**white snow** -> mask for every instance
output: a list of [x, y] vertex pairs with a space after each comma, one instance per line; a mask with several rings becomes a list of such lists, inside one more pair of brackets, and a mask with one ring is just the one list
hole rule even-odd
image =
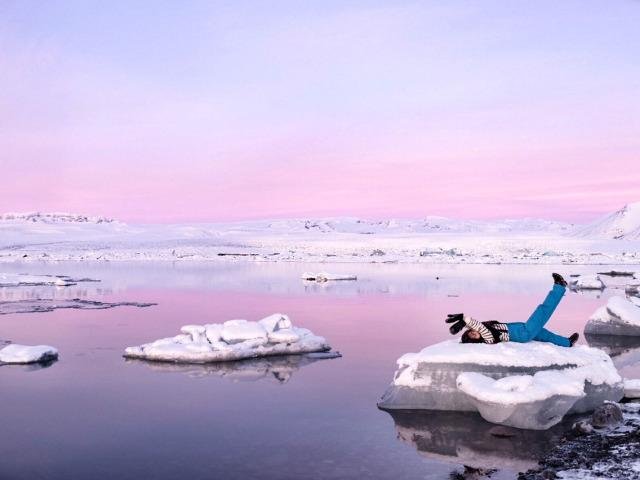
[[547, 399], [555, 395], [584, 396], [584, 380], [579, 378], [572, 378], [564, 373], [556, 371], [541, 371], [531, 375], [519, 375], [504, 377], [496, 380], [482, 374], [474, 372], [466, 372], [459, 375], [457, 379], [457, 387], [465, 393], [481, 401], [505, 405], [510, 405], [533, 402]]
[[128, 225], [107, 219], [64, 214], [11, 214], [0, 217], [0, 262], [16, 262], [77, 260], [84, 261], [138, 261], [159, 260], [182, 261], [279, 261], [393, 263], [398, 262], [425, 263], [618, 264], [640, 264], [640, 235], [633, 235], [637, 209], [635, 204], [615, 213], [626, 221], [623, 235], [611, 235], [598, 229], [582, 229], [570, 224], [550, 221], [525, 219], [484, 222], [430, 217], [414, 220], [365, 220], [353, 218], [270, 220], [231, 223], [166, 225]]
[[640, 326], [640, 307], [633, 302], [623, 297], [617, 296], [609, 297], [608, 303], [604, 306], [599, 307], [592, 315], [589, 320], [595, 322], [601, 322], [606, 323], [615, 322], [627, 324], [629, 325]]
[[326, 351], [331, 348], [323, 337], [317, 336], [307, 329], [293, 326], [288, 316], [281, 314], [273, 314], [257, 322], [242, 320], [230, 320], [222, 324], [190, 325], [182, 327], [180, 335], [162, 339], [136, 347], [128, 347], [125, 351], [125, 357], [152, 360], [191, 363], [202, 363], [228, 361], [276, 355], [284, 355]]
[[578, 235], [592, 237], [597, 236], [616, 239], [640, 239], [640, 202], [636, 202], [627, 205], [621, 209], [597, 221], [578, 230]]
[[607, 304], [607, 309], [611, 316], [624, 322], [627, 323], [640, 326], [640, 307], [639, 307], [630, 301], [620, 296], [616, 296], [610, 298]]
[[631, 399], [640, 399], [640, 379], [624, 379], [624, 387], [625, 397]]
[[572, 288], [576, 289], [595, 290], [601, 290], [605, 288], [605, 285], [598, 274], [593, 275], [581, 275], [570, 282]]
[[40, 362], [41, 361], [54, 359], [58, 357], [58, 351], [53, 347], [44, 345], [30, 346], [15, 344], [10, 344], [0, 349], [0, 363], [15, 364], [24, 364]]
[[483, 344], [463, 344], [456, 340], [449, 340], [425, 348], [417, 353], [408, 353], [398, 359], [398, 373], [394, 381], [395, 386], [422, 387], [424, 379], [415, 373], [420, 363], [469, 364], [511, 367], [527, 367], [576, 366], [567, 368], [578, 377], [582, 377], [594, 385], [619, 383], [621, 379], [608, 355], [601, 350], [580, 345], [569, 348], [557, 346], [542, 342], [530, 342], [526, 343], [506, 342], [493, 345]]
[[304, 272], [301, 277], [303, 280], [310, 281], [322, 282], [333, 281], [344, 281], [357, 280], [357, 276], [352, 274], [335, 274], [324, 272], [314, 273]]

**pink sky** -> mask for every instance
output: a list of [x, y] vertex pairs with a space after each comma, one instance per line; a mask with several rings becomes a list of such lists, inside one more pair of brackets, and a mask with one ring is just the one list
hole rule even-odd
[[129, 8], [125, 2], [100, 12], [82, 2], [44, 5], [28, 2], [7, 3], [0, 12], [0, 164], [5, 180], [0, 199], [0, 211], [67, 211], [108, 216], [135, 222], [211, 221], [250, 218], [315, 216], [418, 217], [432, 214], [463, 218], [534, 217], [586, 221], [640, 199], [640, 119], [640, 69], [636, 28], [640, 20], [640, 4], [623, 1], [603, 8], [599, 2], [544, 2], [507, 9], [502, 2], [398, 3], [358, 2], [347, 7], [338, 2], [314, 7], [285, 2], [277, 8], [249, 2], [227, 7], [195, 2], [177, 13], [168, 5]]

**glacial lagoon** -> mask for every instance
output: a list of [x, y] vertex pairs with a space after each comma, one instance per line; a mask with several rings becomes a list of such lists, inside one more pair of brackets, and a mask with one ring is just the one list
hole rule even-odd
[[[47, 366], [1, 366], [0, 371], [3, 410], [0, 444], [0, 479], [137, 478], [239, 479], [364, 478], [442, 479], [456, 473], [465, 476], [465, 465], [491, 472], [491, 479], [514, 479], [518, 471], [529, 468], [559, 439], [566, 424], [544, 432], [525, 431], [513, 437], [499, 437], [478, 414], [437, 412], [389, 414], [375, 407], [392, 378], [398, 357], [451, 337], [443, 321], [447, 313], [464, 311], [482, 320], [524, 321], [550, 287], [552, 270], [566, 274], [604, 271], [604, 266], [324, 264], [228, 262], [205, 263], [9, 263], [0, 265], [3, 273], [53, 274], [101, 280], [66, 286], [32, 286], [0, 288], [0, 301], [68, 300], [79, 299], [109, 303], [155, 303], [148, 307], [123, 306], [101, 309], [64, 308], [42, 313], [11, 313], [0, 316], [0, 339], [19, 343], [55, 345], [61, 359]], [[181, 365], [124, 360], [123, 348], [175, 334], [182, 325], [212, 323], [238, 318], [255, 320], [275, 312], [287, 313], [295, 323], [323, 336], [344, 357], [324, 360], [291, 356], [212, 365]], [[586, 319], [613, 294], [625, 294], [614, 285], [602, 292], [568, 293], [548, 327], [560, 333], [582, 332]], [[640, 342], [620, 344], [606, 339], [591, 339], [617, 358], [621, 376], [640, 378]], [[358, 280], [320, 283], [301, 281], [303, 271], [325, 271], [357, 275]]]

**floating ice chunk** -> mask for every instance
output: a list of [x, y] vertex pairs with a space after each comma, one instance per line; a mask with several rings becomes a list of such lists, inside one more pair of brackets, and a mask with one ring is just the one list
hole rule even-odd
[[632, 399], [640, 399], [640, 379], [624, 379], [624, 394], [625, 398]]
[[275, 343], [293, 343], [298, 341], [300, 337], [293, 329], [288, 328], [286, 329], [282, 329], [269, 333], [268, 336], [269, 341]]
[[[451, 340], [432, 345], [417, 353], [406, 354], [398, 360], [398, 367], [393, 381], [379, 402], [379, 406], [384, 409], [417, 409], [432, 410], [477, 411], [478, 408], [470, 396], [458, 388], [457, 380], [459, 375], [466, 372], [475, 372], [494, 379], [525, 375], [533, 376], [540, 371], [556, 372], [563, 377], [562, 382], [582, 382], [585, 395], [570, 406], [569, 413], [581, 413], [590, 411], [605, 400], [619, 401], [623, 392], [622, 380], [608, 355], [601, 350], [584, 346], [576, 346], [571, 348], [559, 347], [548, 343], [534, 342], [525, 343], [507, 342], [495, 345], [477, 344], [464, 344]], [[534, 391], [544, 391], [540, 385]]]
[[58, 351], [53, 347], [44, 345], [34, 346], [30, 346], [15, 344], [10, 344], [0, 349], [0, 364], [4, 363], [9, 364], [25, 364], [43, 362], [47, 362], [58, 358]]
[[303, 280], [310, 281], [322, 282], [333, 281], [353, 281], [357, 280], [357, 276], [350, 274], [333, 274], [325, 272], [314, 273], [304, 272], [301, 277]]
[[640, 307], [631, 301], [619, 296], [615, 296], [610, 298], [606, 306], [599, 307], [590, 318], [585, 327], [585, 333], [594, 334], [617, 335], [631, 335], [636, 336], [640, 335]]
[[581, 275], [576, 278], [571, 280], [570, 288], [581, 290], [601, 290], [605, 288], [605, 285], [600, 278], [599, 275]]
[[497, 380], [479, 373], [469, 372], [460, 374], [457, 379], [457, 388], [469, 396], [483, 418], [489, 422], [525, 429], [544, 430], [560, 422], [576, 401], [584, 396], [584, 380], [571, 378], [564, 373], [553, 371], [541, 371], [531, 375], [520, 375], [504, 377]]
[[[279, 314], [268, 317], [269, 321], [264, 323], [277, 329], [268, 332], [263, 323], [243, 320], [231, 320], [223, 324], [189, 325], [182, 328], [182, 335], [162, 339], [136, 347], [130, 347], [125, 350], [124, 357], [151, 360], [190, 363], [204, 363], [236, 360], [277, 355], [286, 355], [329, 351], [331, 348], [323, 337], [317, 336], [307, 329], [294, 327], [287, 316]], [[286, 328], [275, 328], [279, 325], [292, 325]]]
[[230, 344], [243, 342], [247, 340], [262, 340], [266, 344], [267, 338], [267, 331], [262, 325], [256, 322], [249, 322], [245, 320], [229, 320], [231, 321], [224, 322], [221, 337], [223, 341]]
[[282, 329], [288, 329], [292, 327], [291, 321], [287, 315], [276, 313], [264, 318], [258, 322], [269, 332], [273, 332]]

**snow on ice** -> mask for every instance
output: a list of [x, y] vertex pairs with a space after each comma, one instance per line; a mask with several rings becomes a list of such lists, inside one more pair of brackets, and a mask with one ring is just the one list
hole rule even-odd
[[125, 350], [124, 357], [158, 361], [192, 363], [202, 363], [231, 361], [277, 355], [286, 355], [329, 351], [331, 348], [324, 337], [317, 336], [307, 329], [293, 326], [288, 316], [280, 314], [273, 314], [257, 322], [242, 320], [231, 320], [221, 324], [189, 325], [182, 327], [180, 335], [162, 339], [136, 347], [130, 347]]
[[5, 364], [26, 364], [51, 361], [58, 358], [58, 351], [53, 347], [44, 345], [34, 346], [30, 346], [15, 344], [12, 343], [0, 349], [0, 365]]
[[570, 280], [570, 288], [578, 290], [601, 290], [605, 288], [605, 285], [600, 278], [599, 275], [581, 275], [578, 277]]
[[[384, 409], [410, 409], [476, 411], [484, 412], [497, 422], [498, 407], [491, 409], [490, 401], [502, 396], [501, 409], [508, 405], [512, 413], [499, 423], [526, 428], [547, 428], [543, 411], [556, 412], [553, 416], [555, 424], [563, 418], [558, 404], [562, 402], [572, 403], [566, 408], [566, 413], [581, 413], [590, 411], [605, 400], [619, 401], [623, 394], [622, 380], [608, 355], [600, 350], [584, 346], [565, 348], [538, 342], [523, 343], [508, 342], [495, 345], [475, 344], [464, 344], [451, 340], [432, 345], [417, 353], [406, 354], [400, 358], [394, 380], [381, 399], [379, 406]], [[533, 419], [531, 424], [524, 421], [527, 416]], [[480, 375], [463, 376], [469, 372]], [[498, 384], [494, 381], [509, 377]], [[512, 390], [509, 394], [500, 390]]]
[[640, 306], [633, 301], [620, 296], [610, 297], [607, 304], [597, 309], [590, 318], [585, 327], [585, 333], [589, 334], [612, 335], [631, 335], [636, 336], [640, 335]]

